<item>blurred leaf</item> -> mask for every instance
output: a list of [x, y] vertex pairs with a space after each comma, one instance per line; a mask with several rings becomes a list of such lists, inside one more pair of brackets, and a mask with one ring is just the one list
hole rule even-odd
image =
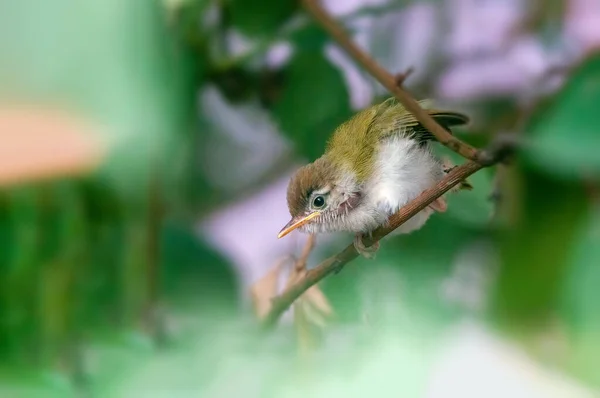
[[572, 257], [572, 266], [565, 284], [565, 296], [566, 314], [571, 320], [572, 325], [578, 328], [589, 326], [600, 328], [600, 312], [597, 307], [600, 300], [600, 209], [596, 208], [591, 213], [584, 226], [578, 235]]
[[291, 17], [297, 8], [299, 2], [295, 0], [230, 0], [230, 5], [229, 9], [232, 23], [243, 32], [251, 35], [260, 36], [264, 36], [272, 34], [284, 23]]
[[598, 336], [600, 336], [600, 312], [597, 307], [600, 300], [600, 210], [597, 206], [590, 214], [583, 227], [578, 233], [561, 297], [561, 315], [567, 322], [573, 342], [573, 366], [578, 374], [593, 382], [596, 386], [600, 386], [600, 375], [597, 370], [600, 365], [600, 345], [598, 345]]
[[255, 312], [259, 319], [263, 319], [271, 309], [272, 305], [272, 300], [277, 294], [277, 287], [280, 274], [283, 266], [289, 259], [286, 257], [278, 262], [268, 273], [252, 285], [250, 289], [251, 296]]
[[295, 46], [299, 52], [305, 52], [321, 51], [330, 38], [328, 34], [321, 26], [316, 23], [309, 23], [308, 25], [291, 33], [289, 39]]
[[[292, 305], [293, 310], [294, 328], [296, 333], [298, 349], [301, 354], [306, 354], [315, 347], [317, 341], [316, 340], [315, 328], [313, 324], [316, 320], [314, 314], [311, 321], [307, 310], [308, 303], [301, 299], [297, 299]], [[321, 318], [318, 314], [316, 318]]]
[[598, 114], [598, 105], [600, 101], [600, 52], [591, 56], [576, 69], [564, 88], [548, 104], [544, 104], [533, 117], [527, 130], [531, 140], [528, 152], [530, 159], [545, 170], [552, 172], [556, 171], [570, 176], [591, 173], [600, 174], [600, 157], [597, 152], [600, 147], [600, 140]]
[[448, 208], [447, 215], [467, 224], [476, 227], [482, 227], [489, 223], [493, 208], [493, 203], [490, 199], [490, 195], [492, 191], [492, 180], [487, 172], [479, 172], [469, 178], [469, 182], [473, 185], [473, 190], [463, 190], [453, 193], [447, 195]]
[[193, 304], [196, 312], [203, 311], [206, 317], [206, 311], [222, 312], [225, 310], [234, 311], [238, 308], [239, 292], [237, 277], [229, 262], [196, 235], [190, 226], [169, 220], [164, 225], [161, 235], [161, 258], [162, 288], [167, 299], [171, 302], [180, 305]]
[[303, 296], [308, 304], [309, 304], [313, 307], [315, 311], [324, 316], [328, 317], [333, 315], [333, 309], [329, 301], [322, 291], [318, 285], [314, 285], [305, 292]]
[[75, 175], [87, 172], [98, 166], [105, 151], [105, 147], [97, 134], [94, 127], [65, 112], [61, 111], [32, 106], [22, 107], [0, 108], [0, 186], [4, 186], [43, 178]]
[[[322, 336], [321, 333], [327, 325], [327, 322], [333, 314], [332, 306], [318, 285], [315, 285], [310, 288], [295, 301], [292, 306], [294, 315], [294, 326], [298, 340], [298, 348], [302, 354], [307, 354], [315, 348]], [[306, 269], [302, 269], [299, 273], [296, 267], [291, 273], [289, 283], [305, 277], [306, 273]]]
[[5, 328], [8, 337], [4, 342], [11, 354], [22, 354], [23, 342], [30, 342], [33, 334], [35, 312], [35, 284], [33, 279], [37, 271], [36, 265], [39, 258], [40, 232], [40, 212], [38, 206], [38, 196], [36, 190], [29, 188], [21, 188], [10, 191], [7, 196], [9, 204], [6, 222], [6, 227], [12, 239], [8, 241], [10, 245], [6, 251], [7, 257], [1, 271], [3, 284], [2, 297], [5, 303], [4, 313], [0, 327]]
[[567, 270], [568, 262], [582, 224], [586, 217], [589, 201], [582, 182], [558, 180], [532, 170], [522, 171], [520, 185], [522, 189], [519, 202], [521, 207], [519, 211], [520, 217], [512, 228], [504, 234], [501, 244], [501, 254], [502, 266], [494, 296], [494, 305], [493, 314], [500, 325], [517, 332], [530, 331], [540, 327], [547, 327], [545, 323], [558, 308], [561, 286]]
[[[493, 210], [494, 205], [490, 197], [493, 190], [493, 177], [491, 171], [484, 169], [469, 177], [467, 181], [473, 186], [473, 190], [463, 190], [451, 192], [445, 195], [448, 205], [447, 215], [473, 227], [482, 227], [488, 224]], [[460, 156], [444, 147], [435, 149], [442, 155], [442, 159], [449, 158], [451, 164], [460, 165], [465, 161]]]
[[179, 12], [188, 7], [192, 7], [194, 6], [199, 7], [204, 5], [208, 1], [204, 0], [162, 0], [161, 2], [167, 14], [175, 14]]
[[58, 181], [48, 186], [42, 193], [42, 198], [45, 202], [44, 215], [45, 219], [40, 227], [42, 240], [41, 245], [46, 250], [40, 250], [44, 255], [39, 265], [41, 274], [38, 289], [38, 305], [43, 358], [49, 365], [59, 357], [71, 371], [73, 364], [67, 354], [77, 343], [75, 337], [79, 326], [77, 322], [78, 311], [83, 301], [75, 298], [82, 297], [79, 288], [80, 277], [86, 268], [88, 257], [87, 221], [83, 216], [83, 208], [80, 196], [72, 183], [65, 181]]
[[[295, 324], [296, 328], [300, 335], [301, 345], [309, 341], [313, 341], [312, 337], [315, 337], [316, 327], [324, 328], [328, 319], [333, 315], [333, 309], [329, 301], [321, 289], [318, 284], [311, 287], [293, 303]], [[293, 270], [288, 285], [305, 277], [307, 270], [303, 270], [299, 273]]]
[[313, 160], [323, 153], [326, 141], [338, 125], [345, 121], [351, 114], [348, 91], [340, 71], [329, 62], [321, 52], [300, 52], [293, 57], [286, 75], [287, 82], [284, 87], [279, 100], [274, 107], [274, 114], [278, 121], [283, 132], [292, 138], [298, 149], [304, 155]]

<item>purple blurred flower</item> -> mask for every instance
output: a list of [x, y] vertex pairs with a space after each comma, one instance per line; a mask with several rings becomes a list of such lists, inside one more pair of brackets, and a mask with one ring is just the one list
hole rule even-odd
[[596, 0], [569, 0], [567, 6], [567, 11], [565, 21], [565, 35], [580, 52], [586, 52], [591, 50], [600, 46], [600, 1]]

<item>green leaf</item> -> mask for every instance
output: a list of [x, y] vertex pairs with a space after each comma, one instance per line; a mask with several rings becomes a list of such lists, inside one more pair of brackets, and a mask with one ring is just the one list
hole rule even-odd
[[195, 235], [193, 230], [188, 226], [169, 220], [161, 232], [161, 252], [162, 288], [169, 301], [181, 305], [194, 304], [199, 314], [205, 311], [235, 311], [239, 299], [238, 294], [239, 288], [234, 270], [228, 262]]
[[292, 33], [289, 38], [298, 51], [321, 51], [325, 45], [329, 40], [328, 34], [324, 31], [322, 27], [314, 23], [311, 23], [306, 26]]
[[600, 300], [600, 245], [600, 208], [596, 207], [590, 214], [583, 228], [579, 231], [561, 296], [561, 315], [568, 326], [572, 343], [572, 366], [578, 375], [587, 379], [596, 385], [600, 385], [600, 374], [596, 371], [600, 365], [600, 347], [597, 342], [600, 334], [600, 312], [597, 307]]
[[502, 267], [498, 278], [493, 314], [501, 326], [511, 328], [516, 332], [528, 332], [544, 325], [558, 308], [563, 281], [568, 269], [571, 254], [582, 224], [585, 220], [589, 201], [583, 184], [548, 177], [548, 175], [528, 169], [522, 176], [518, 183], [523, 192], [517, 193], [520, 206], [517, 212], [520, 216], [510, 230], [505, 233], [500, 241]]
[[576, 327], [584, 328], [590, 326], [600, 329], [600, 312], [597, 305], [600, 301], [600, 265], [600, 247], [598, 243], [600, 235], [600, 209], [595, 209], [586, 221], [586, 225], [579, 234], [573, 256], [570, 271], [565, 284], [564, 298], [566, 315]]
[[292, 59], [286, 74], [287, 83], [284, 87], [280, 100], [276, 104], [273, 110], [282, 130], [286, 135], [290, 136], [300, 152], [311, 159], [319, 157], [324, 151], [325, 142], [337, 126], [346, 120], [351, 114], [348, 91], [340, 71], [329, 62], [321, 52], [300, 52]]
[[565, 86], [550, 103], [542, 107], [533, 117], [527, 130], [530, 140], [528, 152], [529, 159], [541, 168], [567, 175], [578, 175], [589, 173], [600, 174], [600, 157], [598, 151], [600, 147], [600, 135], [598, 119], [598, 104], [600, 104], [600, 53], [596, 53], [585, 61], [573, 74]]
[[257, 36], [263, 36], [273, 34], [276, 30], [292, 16], [297, 7], [297, 1], [293, 0], [231, 0], [229, 10], [232, 23], [244, 33]]

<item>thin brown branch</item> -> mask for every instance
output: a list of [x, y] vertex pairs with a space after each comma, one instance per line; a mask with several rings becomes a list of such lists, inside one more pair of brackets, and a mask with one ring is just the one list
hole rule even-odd
[[[462, 165], [454, 168], [438, 184], [422, 193], [392, 216], [391, 216], [387, 225], [379, 228], [374, 231], [371, 238], [364, 238], [364, 243], [367, 247], [386, 236], [429, 205], [436, 199], [449, 191], [459, 183], [486, 166], [470, 161]], [[291, 284], [278, 296], [272, 299], [272, 308], [263, 320], [263, 325], [267, 328], [273, 327], [283, 312], [287, 310], [295, 300], [299, 297], [308, 289], [330, 274], [339, 270], [359, 255], [352, 243], [341, 252], [325, 260], [313, 269], [307, 271], [304, 277]], [[514, 140], [500, 138], [497, 142], [493, 143], [489, 150], [485, 151], [488, 165], [504, 161], [516, 144]]]
[[406, 71], [399, 73], [394, 76], [396, 86], [401, 87], [408, 78], [408, 77], [414, 73], [414, 69], [411, 65]]
[[309, 235], [306, 243], [300, 256], [297, 260], [295, 264], [295, 268], [298, 273], [306, 269], [307, 260], [315, 245], [315, 234]]
[[489, 158], [484, 154], [451, 134], [434, 120], [418, 103], [412, 96], [402, 89], [401, 84], [403, 80], [391, 74], [382, 67], [371, 57], [357, 46], [342, 27], [335, 20], [320, 4], [318, 0], [303, 0], [304, 7], [353, 59], [361, 65], [387, 89], [391, 92], [406, 109], [413, 114], [418, 121], [433, 134], [439, 142], [465, 158], [485, 165], [489, 164]]

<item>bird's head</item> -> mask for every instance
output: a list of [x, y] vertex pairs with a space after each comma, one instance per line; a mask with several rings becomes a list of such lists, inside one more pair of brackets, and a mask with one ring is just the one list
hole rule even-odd
[[280, 231], [278, 239], [297, 229], [310, 233], [326, 230], [339, 218], [345, 215], [360, 202], [360, 194], [350, 175], [334, 165], [328, 158], [324, 156], [298, 170], [291, 179], [287, 191], [287, 203], [292, 218]]

